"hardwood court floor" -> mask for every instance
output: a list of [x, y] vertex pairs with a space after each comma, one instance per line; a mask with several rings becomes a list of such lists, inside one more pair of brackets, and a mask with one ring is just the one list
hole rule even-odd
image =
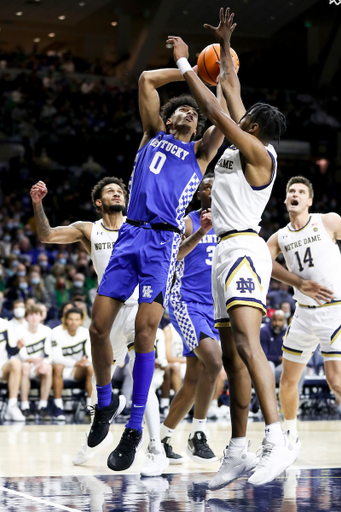
[[[220, 463], [198, 465], [185, 456], [185, 463], [178, 466], [170, 466], [162, 477], [140, 479], [139, 473], [145, 462], [146, 439], [133, 467], [123, 473], [114, 473], [106, 467], [107, 455], [117, 444], [124, 426], [116, 423], [110, 427], [115, 437], [112, 448], [97, 455], [83, 466], [73, 466], [71, 460], [80, 447], [87, 425], [34, 425], [30, 426], [9, 424], [0, 426], [0, 511], [55, 511], [60, 510], [102, 512], [116, 511], [132, 512], [187, 511], [196, 512], [251, 511], [312, 512], [316, 511], [341, 512], [341, 421], [299, 422], [300, 437], [302, 444], [300, 457], [288, 472], [269, 484], [256, 488], [247, 483], [247, 478], [242, 478], [219, 491], [208, 491], [207, 484], [219, 467]], [[207, 423], [210, 445], [217, 455], [221, 455], [230, 435], [229, 420]], [[173, 437], [173, 447], [176, 452], [184, 453], [191, 424], [182, 422]], [[249, 423], [248, 437], [252, 442], [251, 450], [255, 451], [262, 441], [264, 425], [260, 423]]]

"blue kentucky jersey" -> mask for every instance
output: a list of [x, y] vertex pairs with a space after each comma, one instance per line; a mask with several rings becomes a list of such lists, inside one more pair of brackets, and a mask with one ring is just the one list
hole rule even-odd
[[197, 162], [194, 150], [194, 142], [185, 142], [177, 140], [173, 136], [161, 131], [137, 152], [133, 171], [129, 184], [129, 192], [130, 198], [127, 213], [127, 217], [133, 220], [154, 223], [165, 222], [184, 230], [183, 216], [188, 205], [202, 178], [202, 174]]
[[[217, 243], [217, 238], [212, 228], [200, 241], [196, 247], [182, 260], [177, 262], [176, 267], [176, 280], [172, 290], [170, 299], [171, 303], [180, 301], [189, 302], [198, 302], [208, 304], [213, 304], [211, 280], [211, 274], [213, 253]], [[193, 224], [193, 233], [199, 229], [200, 225], [200, 211], [189, 212], [189, 216], [192, 220]]]

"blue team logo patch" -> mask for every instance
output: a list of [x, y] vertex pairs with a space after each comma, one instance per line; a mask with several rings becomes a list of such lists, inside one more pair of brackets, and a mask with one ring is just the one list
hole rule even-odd
[[237, 290], [241, 292], [239, 293], [246, 293], [247, 291], [251, 294], [255, 289], [255, 285], [253, 279], [251, 278], [244, 279], [242, 276], [236, 283], [237, 285]]

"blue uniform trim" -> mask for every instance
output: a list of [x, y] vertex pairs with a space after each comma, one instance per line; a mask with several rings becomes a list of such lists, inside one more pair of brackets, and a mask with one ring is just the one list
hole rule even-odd
[[275, 159], [271, 152], [268, 149], [267, 151], [271, 158], [273, 163], [273, 170], [272, 175], [270, 181], [266, 185], [258, 187], [255, 186], [251, 186], [252, 189], [256, 191], [262, 190], [266, 188], [271, 184], [275, 177], [276, 176], [277, 164]]

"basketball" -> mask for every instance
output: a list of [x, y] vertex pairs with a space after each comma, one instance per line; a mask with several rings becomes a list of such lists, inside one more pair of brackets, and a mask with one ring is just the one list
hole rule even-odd
[[[197, 64], [198, 68], [198, 74], [203, 81], [210, 85], [216, 85], [217, 81], [220, 71], [220, 44], [216, 43], [210, 45], [203, 49], [198, 58]], [[239, 59], [237, 54], [231, 47], [230, 49], [235, 69], [238, 74], [239, 66], [240, 68]]]

